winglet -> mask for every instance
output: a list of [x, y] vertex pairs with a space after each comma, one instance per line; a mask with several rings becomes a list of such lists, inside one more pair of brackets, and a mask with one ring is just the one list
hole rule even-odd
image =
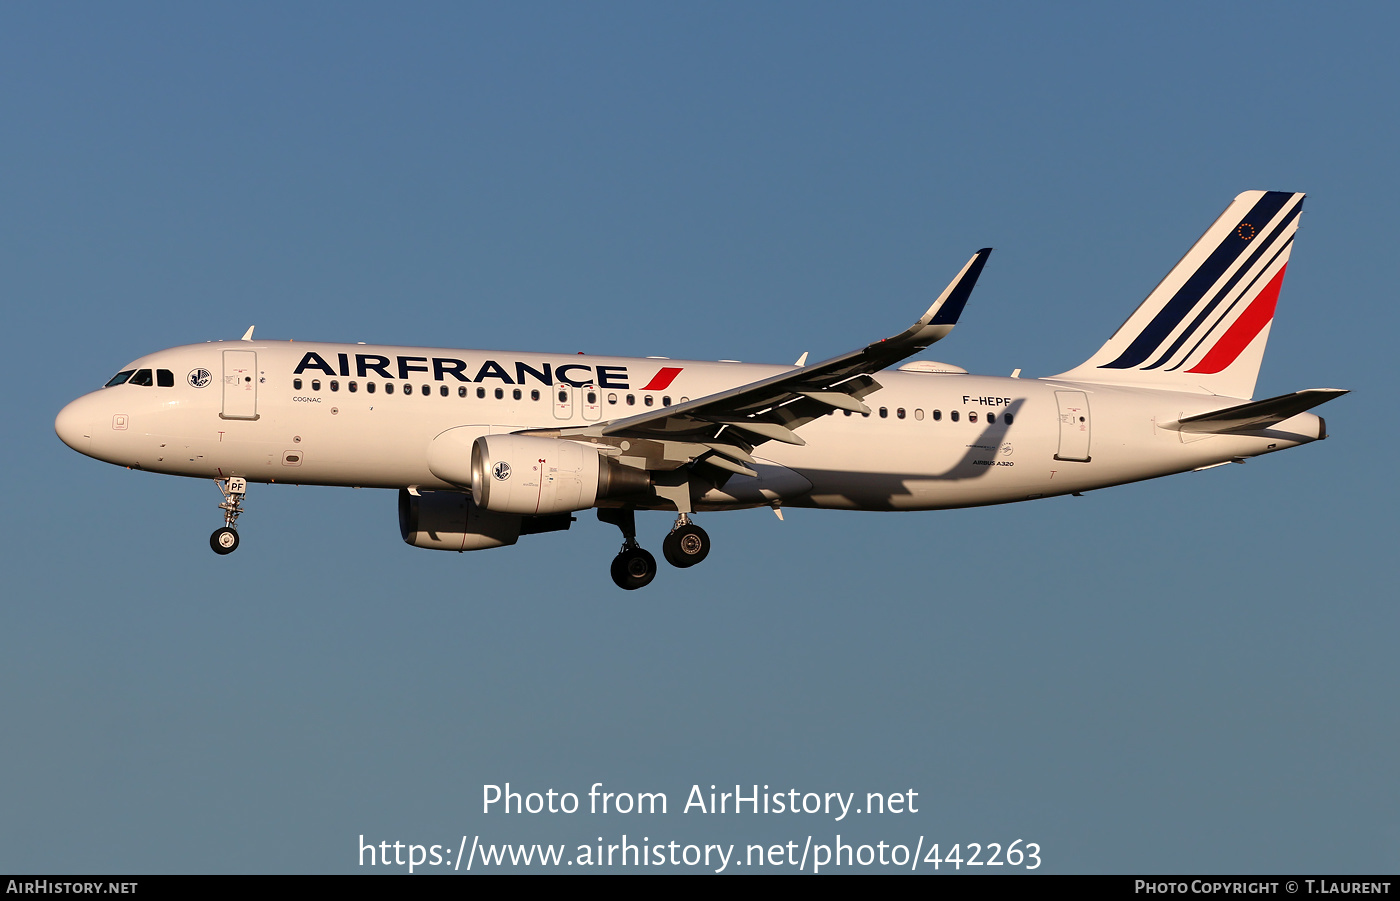
[[908, 330], [896, 340], [909, 341], [926, 346], [946, 336], [958, 320], [991, 252], [992, 248], [982, 248], [970, 259], [919, 320]]
[[920, 324], [955, 325], [992, 251], [992, 248], [982, 248], [973, 256], [920, 320]]
[[253, 338], [253, 334], [255, 326], [250, 326], [248, 330], [244, 334], [240, 340], [252, 342]]

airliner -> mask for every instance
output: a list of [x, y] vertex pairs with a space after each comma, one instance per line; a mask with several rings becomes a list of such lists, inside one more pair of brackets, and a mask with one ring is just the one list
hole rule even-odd
[[955, 366], [913, 357], [952, 332], [991, 251], [978, 250], [917, 322], [899, 334], [816, 364], [769, 365], [647, 358], [254, 340], [252, 327], [240, 340], [189, 345], [145, 355], [125, 366], [100, 389], [70, 402], [56, 417], [56, 433], [82, 454], [132, 469], [213, 480], [221, 492], [224, 523], [209, 539], [216, 554], [232, 553], [249, 482], [395, 488], [402, 539], [414, 547], [461, 552], [512, 546], [523, 536], [570, 528], [578, 512], [596, 507], [598, 520], [621, 529], [623, 543], [610, 568], [615, 584], [630, 591], [651, 583], [659, 566], [637, 540], [636, 510], [675, 511], [676, 520], [661, 546], [667, 562], [684, 569], [705, 560], [712, 541], [692, 517], [707, 512], [760, 507], [891, 511], [950, 509], [1048, 498], [1236, 462], [1326, 438], [1325, 421], [1307, 411], [1347, 391], [1323, 388], [1252, 400], [1304, 196], [1300, 193], [1254, 191], [1240, 194], [1105, 344], [1081, 365], [1045, 378], [977, 376]]

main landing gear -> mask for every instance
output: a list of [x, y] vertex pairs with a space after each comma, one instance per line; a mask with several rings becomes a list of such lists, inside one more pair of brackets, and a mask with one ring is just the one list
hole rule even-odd
[[663, 554], [667, 561], [676, 567], [685, 568], [698, 564], [705, 559], [709, 552], [711, 543], [707, 533], [698, 526], [691, 523], [687, 514], [682, 513], [678, 517], [673, 529], [663, 541]]
[[624, 543], [611, 565], [611, 573], [614, 583], [625, 590], [633, 590], [644, 587], [654, 579], [657, 569], [656, 559], [636, 542], [635, 513], [633, 508], [615, 509], [599, 508], [598, 513], [599, 520], [617, 526], [623, 533]]
[[246, 479], [239, 477], [232, 477], [222, 480], [214, 480], [224, 499], [219, 508], [225, 511], [225, 526], [214, 531], [210, 537], [210, 545], [215, 554], [224, 555], [232, 553], [239, 546], [239, 537], [236, 528], [236, 521], [242, 512], [241, 505], [246, 492]]
[[[640, 547], [636, 540], [635, 512], [632, 508], [616, 509], [599, 508], [598, 513], [599, 520], [616, 526], [623, 532], [624, 544], [610, 566], [614, 583], [625, 590], [635, 590], [646, 586], [654, 579], [657, 572], [657, 563], [652, 554]], [[691, 523], [687, 514], [681, 513], [670, 533], [663, 542], [663, 554], [668, 562], [677, 567], [684, 568], [700, 563], [709, 553], [711, 544], [706, 531]]]

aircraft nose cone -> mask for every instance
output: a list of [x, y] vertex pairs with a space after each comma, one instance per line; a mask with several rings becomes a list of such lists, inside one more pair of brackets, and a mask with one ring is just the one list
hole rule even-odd
[[55, 421], [55, 431], [62, 441], [71, 448], [81, 453], [88, 454], [90, 450], [92, 430], [90, 415], [83, 409], [87, 406], [81, 398], [66, 405], [58, 414]]

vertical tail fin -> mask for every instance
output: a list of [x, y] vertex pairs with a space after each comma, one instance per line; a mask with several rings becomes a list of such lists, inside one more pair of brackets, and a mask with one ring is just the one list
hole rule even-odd
[[1077, 381], [1120, 384], [1248, 398], [1252, 397], [1305, 194], [1299, 193], [1253, 191], [1240, 194], [1110, 339], [1085, 363], [1053, 378]]

